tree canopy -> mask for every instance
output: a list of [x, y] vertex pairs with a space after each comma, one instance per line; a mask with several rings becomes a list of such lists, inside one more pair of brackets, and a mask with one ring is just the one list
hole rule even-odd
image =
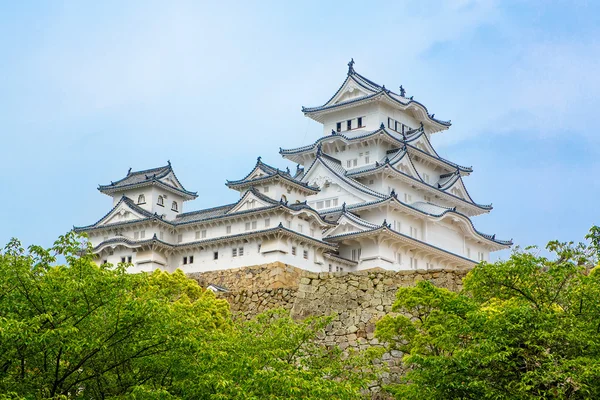
[[556, 398], [583, 399], [600, 398], [600, 269], [597, 265], [600, 240], [600, 228], [594, 227], [587, 237], [592, 245], [552, 242], [546, 247], [555, 257], [543, 257], [536, 248], [516, 250], [508, 260], [477, 265], [464, 280], [464, 289], [457, 294], [423, 281], [413, 287], [399, 289], [393, 308], [395, 314], [384, 317], [377, 325], [377, 336], [405, 353], [404, 362], [408, 370], [402, 383], [388, 388], [397, 398], [416, 399], [523, 399]]
[[[0, 256], [0, 393], [6, 398], [44, 398], [225, 399], [328, 398], [356, 398], [371, 375], [357, 372], [365, 365], [359, 357], [342, 357], [340, 351], [319, 346], [312, 339], [329, 322], [329, 318], [315, 318], [296, 323], [288, 315], [276, 310], [259, 316], [250, 322], [232, 320], [227, 302], [219, 299], [179, 271], [172, 274], [158, 271], [151, 274], [126, 274], [126, 265], [95, 265], [89, 247], [82, 238], [70, 233], [60, 238], [50, 251], [33, 245], [26, 252], [16, 240], [11, 241]], [[66, 265], [55, 265], [57, 255], [63, 255]]]

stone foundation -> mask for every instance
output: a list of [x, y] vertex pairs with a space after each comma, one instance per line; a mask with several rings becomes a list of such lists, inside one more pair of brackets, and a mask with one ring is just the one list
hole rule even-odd
[[378, 269], [358, 272], [316, 273], [305, 271], [279, 262], [266, 265], [190, 274], [203, 287], [213, 284], [227, 288], [228, 292], [217, 294], [230, 302], [232, 312], [243, 318], [249, 319], [258, 313], [275, 308], [283, 308], [289, 310], [293, 318], [302, 319], [311, 316], [324, 316], [336, 313], [337, 317], [327, 328], [325, 334], [319, 340], [328, 345], [338, 344], [342, 349], [350, 348], [363, 349], [371, 345], [379, 345], [374, 337], [375, 323], [386, 314], [390, 312], [398, 288], [412, 285], [421, 280], [428, 280], [437, 286], [456, 291], [462, 289], [462, 278], [466, 275], [466, 271], [443, 270], [390, 271]]

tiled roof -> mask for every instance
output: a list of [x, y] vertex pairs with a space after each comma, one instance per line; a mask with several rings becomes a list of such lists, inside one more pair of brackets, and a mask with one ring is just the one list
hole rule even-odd
[[346, 170], [342, 166], [340, 161], [330, 156], [319, 151], [316, 158], [308, 169], [304, 176], [305, 177], [308, 175], [310, 170], [319, 162], [339, 178], [354, 188], [369, 195], [385, 199], [386, 195], [385, 195], [369, 188], [369, 187], [353, 179], [346, 176]]
[[255, 237], [280, 232], [292, 236], [300, 237], [304, 240], [328, 249], [333, 250], [337, 249], [335, 245], [297, 232], [284, 227], [280, 224], [276, 227], [263, 230], [245, 232], [240, 234], [228, 235], [196, 241], [186, 243], [170, 244], [159, 239], [154, 235], [152, 239], [138, 240], [133, 240], [123, 237], [112, 238], [99, 244], [94, 249], [95, 252], [106, 245], [122, 243], [128, 244], [132, 246], [141, 246], [141, 245], [157, 243], [171, 249], [175, 249], [198, 246], [206, 244], [213, 244], [217, 242], [227, 242], [233, 240], [238, 240], [241, 238]]
[[400, 237], [404, 239], [418, 244], [424, 247], [432, 248], [445, 254], [451, 257], [455, 257], [471, 264], [476, 264], [476, 262], [470, 259], [454, 253], [439, 247], [431, 244], [409, 236], [391, 229], [389, 225], [383, 223], [382, 225], [372, 229], [364, 231], [358, 231], [340, 234], [326, 238], [326, 240], [342, 240], [348, 238], [369, 234], [386, 233]]
[[[427, 109], [423, 104], [415, 100], [403, 96], [386, 89], [384, 85], [380, 85], [372, 81], [355, 71], [351, 66], [348, 71], [348, 75], [336, 92], [326, 103], [321, 106], [313, 107], [302, 107], [302, 111], [306, 114], [322, 111], [366, 100], [373, 99], [377, 97], [384, 96], [397, 103], [403, 106], [407, 106], [411, 104], [415, 104], [422, 107], [430, 120], [444, 126], [450, 126], [452, 122], [436, 119]], [[336, 97], [347, 82], [351, 79], [366, 90], [369, 94], [335, 104], [330, 104], [332, 100]]]
[[380, 134], [386, 135], [400, 147], [407, 146], [414, 151], [427, 157], [431, 157], [438, 160], [452, 169], [458, 168], [463, 172], [469, 173], [473, 171], [471, 167], [462, 166], [439, 156], [437, 153], [433, 154], [426, 153], [410, 143], [422, 136], [429, 142], [427, 135], [424, 135], [424, 130], [420, 128], [407, 132], [403, 138], [401, 134], [382, 126], [378, 129], [373, 131], [357, 130], [343, 133], [333, 132], [328, 136], [321, 137], [312, 144], [292, 149], [280, 149], [279, 153], [283, 156], [316, 151], [317, 147], [322, 143], [333, 138], [338, 138], [347, 143], [358, 141]]
[[[255, 166], [250, 173], [248, 173], [243, 179], [232, 181], [227, 181], [227, 186], [231, 188], [241, 188], [278, 178], [283, 180], [312, 194], [316, 194], [319, 190], [318, 188], [310, 186], [295, 177], [300, 174], [298, 170], [296, 172], [296, 176], [292, 176], [289, 170], [284, 171], [273, 167], [261, 161], [261, 157], [258, 157], [257, 162]], [[247, 179], [258, 169], [265, 171], [265, 175], [257, 178]]]
[[77, 227], [73, 227], [74, 232], [83, 232], [90, 229], [98, 227], [98, 225], [116, 209], [124, 203], [130, 208], [134, 211], [140, 214], [146, 218], [134, 220], [110, 224], [100, 225], [107, 228], [113, 226], [117, 226], [145, 221], [153, 219], [159, 220], [168, 223], [167, 221], [163, 221], [161, 216], [157, 214], [149, 212], [135, 204], [135, 202], [126, 196], [122, 196], [121, 198], [113, 208], [95, 223], [87, 226]]
[[[150, 169], [132, 172], [130, 169], [125, 177], [119, 180], [106, 185], [99, 185], [98, 190], [104, 193], [105, 192], [109, 193], [117, 190], [130, 188], [155, 183], [162, 185], [183, 195], [188, 198], [197, 198], [197, 192], [193, 192], [187, 191], [179, 181], [172, 168], [169, 161], [168, 165]], [[173, 173], [174, 178], [181, 187], [181, 188], [168, 184], [160, 180], [171, 173]]]
[[466, 215], [458, 211], [454, 208], [445, 207], [426, 202], [415, 202], [410, 204], [400, 201], [394, 194], [385, 199], [366, 203], [361, 203], [350, 205], [346, 205], [323, 212], [324, 215], [334, 215], [341, 214], [336, 218], [339, 219], [342, 214], [347, 215], [353, 215], [352, 211], [357, 211], [363, 208], [368, 208], [388, 202], [394, 202], [408, 208], [432, 217], [438, 218], [450, 213], [458, 215], [466, 219], [475, 233], [483, 238], [494, 242], [497, 244], [504, 246], [512, 246], [512, 240], [504, 240], [496, 239], [495, 234], [491, 235], [483, 233], [477, 230], [473, 224], [472, 220]]

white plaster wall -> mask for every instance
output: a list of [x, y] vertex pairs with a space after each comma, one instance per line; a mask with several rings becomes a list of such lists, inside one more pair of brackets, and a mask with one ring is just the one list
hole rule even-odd
[[356, 126], [356, 117], [363, 117], [363, 126], [365, 127], [360, 130], [373, 131], [379, 128], [380, 122], [378, 119], [378, 108], [375, 104], [371, 103], [342, 110], [328, 114], [324, 117], [323, 130], [324, 136], [330, 135], [332, 130], [336, 131], [336, 126], [337, 122], [342, 122], [342, 127], [341, 134], [345, 134], [347, 131], [346, 126], [346, 122], [349, 118], [353, 120], [353, 130]]

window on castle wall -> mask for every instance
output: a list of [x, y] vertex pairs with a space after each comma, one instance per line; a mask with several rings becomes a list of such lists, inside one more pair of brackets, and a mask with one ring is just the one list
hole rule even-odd
[[336, 132], [341, 132], [341, 126], [342, 126], [341, 122], [337, 122], [339, 123], [336, 123]]
[[232, 251], [232, 257], [237, 257], [237, 248], [233, 248]]
[[326, 208], [330, 208], [331, 206], [331, 200], [325, 200], [325, 206]]
[[194, 256], [192, 255], [193, 256], [189, 256], [189, 262], [191, 265], [194, 261]]
[[195, 234], [195, 238], [196, 240], [200, 239], [200, 231], [196, 231]]
[[309, 254], [308, 250], [303, 250], [303, 257], [304, 259], [308, 259]]
[[160, 231], [159, 235], [159, 239], [162, 240], [164, 239], [164, 232], [162, 231]]
[[294, 257], [295, 256], [297, 252], [296, 251], [296, 247], [294, 246], [292, 246], [291, 253]]
[[266, 186], [264, 188], [264, 193], [265, 193], [269, 192], [269, 188], [270, 187]]
[[336, 198], [331, 201], [333, 201], [333, 205], [334, 207], [338, 206], [338, 199]]
[[181, 243], [183, 238], [183, 235], [181, 234], [179, 234], [177, 238], [178, 243]]
[[165, 207], [164, 206], [164, 200], [162, 195], [159, 195], [157, 201], [157, 205]]
[[138, 204], [145, 204], [145, 196], [142, 194], [141, 193], [138, 197]]
[[186, 256], [184, 257], [183, 258], [183, 263], [185, 266], [188, 262], [188, 257]]
[[347, 130], [351, 130], [352, 128], [352, 120], [347, 120], [346, 127], [347, 125]]
[[213, 252], [213, 260], [218, 260], [219, 257], [219, 253], [217, 252]]
[[134, 234], [134, 240], [138, 240], [139, 238], [139, 231], [135, 231]]
[[176, 201], [173, 201], [172, 204], [172, 211], [176, 211], [177, 213], [178, 209], [178, 205]]
[[202, 230], [201, 233], [201, 238], [206, 238], [207, 234], [207, 231], [206, 230]]
[[251, 226], [250, 222], [246, 222], [245, 225], [245, 230], [248, 231], [250, 230], [250, 226]]
[[261, 246], [260, 242], [257, 246], [257, 252], [260, 253], [261, 251]]
[[362, 128], [363, 126], [363, 119], [362, 117], [358, 117], [357, 122], [358, 128]]
[[255, 221], [253, 221], [251, 225], [252, 227], [252, 229], [256, 229], [257, 227], [257, 222]]
[[264, 221], [264, 225], [265, 227], [269, 227], [270, 225], [270, 218], [266, 218]]
[[328, 264], [328, 272], [332, 272], [332, 264]]
[[231, 233], [231, 225], [227, 226], [226, 227], [226, 233], [229, 234]]

